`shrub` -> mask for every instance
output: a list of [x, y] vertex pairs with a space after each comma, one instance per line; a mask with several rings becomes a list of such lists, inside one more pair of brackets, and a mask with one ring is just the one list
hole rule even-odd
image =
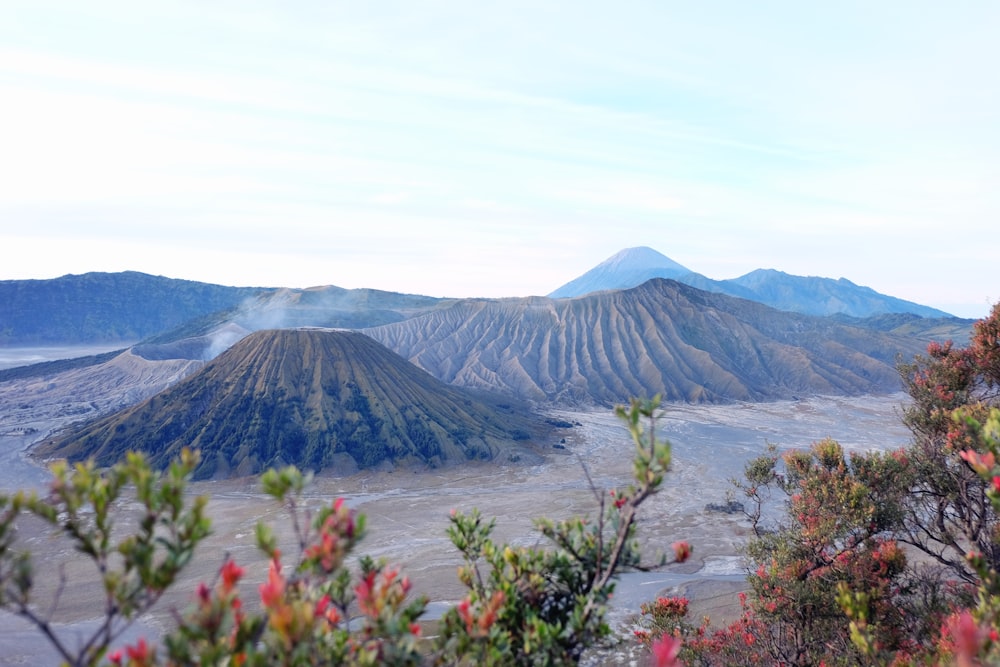
[[[345, 562], [364, 536], [366, 522], [339, 499], [313, 514], [301, 501], [308, 478], [293, 467], [267, 471], [260, 479], [265, 492], [285, 507], [296, 538], [290, 557], [284, 556], [267, 524], [257, 524], [256, 541], [269, 560], [268, 580], [259, 587], [260, 611], [244, 603], [240, 589], [244, 569], [232, 560], [224, 561], [214, 583], [198, 585], [191, 608], [177, 615], [177, 625], [156, 644], [142, 640], [109, 653], [127, 627], [170, 588], [210, 529], [205, 497], [189, 498], [185, 486], [199, 462], [198, 454], [187, 451], [164, 473], [154, 471], [144, 456], [130, 453], [125, 461], [100, 471], [92, 463], [56, 466], [49, 497], [23, 493], [0, 497], [0, 605], [31, 621], [71, 666], [235, 665], [247, 667], [317, 665], [555, 665], [576, 663], [585, 649], [609, 634], [604, 609], [621, 569], [639, 564], [634, 527], [639, 506], [659, 488], [670, 463], [670, 445], [655, 438], [659, 398], [618, 409], [635, 445], [633, 485], [606, 493], [593, 488], [599, 507], [596, 519], [538, 520], [537, 526], [550, 543], [547, 548], [514, 548], [491, 540], [492, 521], [485, 522], [478, 512], [452, 515], [449, 536], [466, 561], [459, 575], [469, 594], [443, 616], [436, 641], [423, 640], [418, 622], [427, 602], [410, 596], [411, 583], [396, 567], [362, 556], [355, 573]], [[40, 609], [32, 599], [32, 554], [15, 551], [16, 523], [23, 512], [35, 515], [72, 540], [78, 550], [94, 562], [105, 592], [101, 624], [81, 646], [71, 646], [52, 629], [51, 610]], [[144, 509], [136, 531], [114, 540], [114, 505], [131, 493]], [[673, 664], [679, 645], [657, 644], [661, 664]], [[675, 545], [678, 561], [687, 557], [691, 547], [682, 542]]]

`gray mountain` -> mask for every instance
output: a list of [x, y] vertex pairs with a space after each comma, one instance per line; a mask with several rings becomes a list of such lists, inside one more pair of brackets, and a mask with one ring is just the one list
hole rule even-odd
[[716, 280], [690, 271], [656, 251], [646, 247], [625, 249], [548, 295], [553, 298], [573, 297], [604, 290], [636, 287], [652, 277], [670, 278], [706, 291], [753, 300], [781, 310], [821, 316], [839, 314], [860, 318], [893, 313], [910, 313], [929, 318], [948, 318], [953, 316], [943, 311], [880, 293], [868, 287], [860, 286], [844, 278], [837, 279], [796, 276], [772, 269], [758, 269], [736, 279]]
[[441, 380], [459, 386], [496, 389], [525, 399], [576, 404], [614, 404], [635, 395], [662, 394], [667, 401], [712, 402], [769, 400], [812, 394], [856, 394], [899, 390], [896, 355], [910, 356], [923, 350], [925, 342], [912, 337], [842, 324], [831, 319], [780, 311], [753, 301], [703, 291], [672, 280], [652, 279], [633, 289], [605, 291], [578, 298], [469, 299], [398, 323], [365, 330], [369, 335]]
[[0, 280], [0, 345], [33, 345], [108, 342], [133, 342], [214, 312], [235, 307], [246, 299], [254, 297], [266, 290], [254, 287], [231, 287], [155, 276], [133, 271], [115, 273], [89, 273], [44, 280]]
[[910, 313], [930, 318], [951, 317], [947, 312], [879, 293], [868, 287], [857, 285], [844, 277], [836, 280], [828, 278], [796, 276], [772, 269], [758, 269], [738, 278], [719, 282], [724, 286], [720, 291], [735, 295], [745, 294], [744, 289], [753, 294], [753, 299], [779, 309], [816, 315], [831, 315], [840, 313], [856, 317], [867, 317], [881, 314], [898, 313]]
[[205, 353], [187, 357], [207, 360], [220, 350], [215, 332], [222, 322], [242, 328], [244, 333], [263, 329], [302, 326], [361, 328], [396, 322], [449, 301], [444, 299], [369, 289], [347, 289], [331, 285], [303, 289], [222, 286], [128, 271], [117, 273], [90, 273], [45, 280], [0, 280], [0, 346], [109, 343], [145, 341], [144, 353], [157, 354], [150, 346], [198, 337], [205, 343]]
[[625, 289], [637, 286], [653, 278], [666, 278], [677, 279], [693, 272], [650, 247], [643, 246], [624, 249], [570, 282], [547, 295], [551, 298], [562, 298], [578, 296], [604, 290]]

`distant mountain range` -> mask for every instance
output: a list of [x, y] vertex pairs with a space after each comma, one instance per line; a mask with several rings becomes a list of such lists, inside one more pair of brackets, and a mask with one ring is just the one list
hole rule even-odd
[[946, 312], [879, 293], [867, 287], [859, 286], [844, 278], [834, 280], [829, 278], [793, 276], [773, 269], [758, 269], [740, 277], [728, 280], [713, 280], [690, 270], [647, 246], [622, 250], [592, 269], [549, 294], [553, 298], [575, 297], [598, 291], [624, 289], [635, 287], [652, 278], [669, 278], [704, 290], [752, 300], [786, 311], [815, 315], [843, 314], [860, 318], [889, 313], [909, 313], [932, 318], [953, 317]]
[[[55, 345], [97, 343], [171, 342], [209, 332], [224, 320], [247, 332], [268, 328], [307, 326], [358, 329], [399, 322], [424, 312], [453, 305], [457, 300], [365, 289], [348, 289], [332, 286], [298, 289], [267, 287], [231, 287], [167, 278], [129, 271], [120, 273], [91, 273], [44, 280], [0, 280], [0, 346]], [[910, 313], [926, 318], [955, 318], [942, 311], [881, 294], [846, 280], [792, 276], [778, 271], [761, 269], [732, 280], [713, 280], [692, 271], [647, 246], [622, 250], [581, 276], [549, 294], [553, 298], [569, 298], [601, 291], [634, 288], [653, 278], [670, 278], [703, 290], [756, 301], [781, 310], [817, 315], [841, 314], [857, 319], [887, 314]], [[217, 341], [206, 341], [210, 353], [218, 353]]]
[[0, 345], [34, 345], [103, 342], [134, 342], [183, 324], [201, 316], [235, 307], [245, 300], [266, 291], [262, 288], [229, 287], [154, 276], [129, 270], [121, 273], [90, 273], [47, 280], [0, 280]]
[[[659, 393], [668, 401], [705, 402], [758, 401], [821, 394], [858, 394], [899, 390], [895, 361], [923, 351], [929, 339], [966, 339], [973, 321], [920, 315], [939, 313], [839, 280], [794, 277], [772, 271], [757, 271], [734, 281], [709, 281], [647, 248], [625, 250], [556, 293], [588, 292], [581, 296], [492, 299], [441, 299], [373, 290], [229, 288], [131, 273], [67, 276], [52, 281], [0, 281], [0, 340], [7, 345], [142, 340], [122, 352], [0, 371], [0, 380], [24, 389], [10, 403], [30, 412], [33, 398], [55, 387], [73, 401], [74, 414], [99, 416], [57, 435], [36, 449], [38, 454], [111, 463], [132, 447], [144, 450], [161, 466], [186, 445], [203, 452], [201, 478], [251, 474], [282, 463], [341, 473], [389, 465], [439, 466], [467, 460], [512, 460], [532, 454], [522, 441], [535, 442], [546, 423], [526, 407], [609, 405]], [[839, 312], [823, 316], [777, 309], [763, 300], [801, 309]], [[673, 272], [680, 280], [652, 277], [656, 271]], [[641, 283], [631, 287], [607, 287], [624, 281]]]
[[338, 328], [363, 328], [397, 321], [452, 300], [367, 289], [347, 289], [331, 286], [302, 289], [222, 286], [132, 272], [71, 275], [49, 280], [0, 280], [0, 346], [100, 343], [121, 343], [174, 341], [210, 330], [224, 319], [248, 331], [295, 326], [320, 326]]
[[503, 401], [442, 383], [361, 333], [288, 329], [262, 331], [249, 335], [207, 365], [171, 387], [134, 406], [73, 428], [41, 444], [34, 452], [38, 457], [66, 457], [72, 461], [92, 457], [101, 465], [110, 465], [131, 449], [146, 452], [155, 466], [164, 467], [186, 446], [201, 449], [202, 461], [195, 474], [199, 478], [255, 474], [269, 467], [294, 464], [306, 469], [350, 473], [388, 463], [435, 467], [470, 460], [516, 460], [525, 453], [518, 443], [538, 436], [546, 427], [542, 420], [508, 399]]

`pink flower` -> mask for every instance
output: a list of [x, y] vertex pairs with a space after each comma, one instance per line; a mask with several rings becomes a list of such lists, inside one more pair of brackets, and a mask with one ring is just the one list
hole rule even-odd
[[982, 628], [976, 622], [969, 611], [965, 610], [960, 614], [951, 616], [947, 623], [948, 628], [954, 639], [956, 650], [956, 663], [961, 667], [971, 666], [977, 664], [976, 659], [984, 643], [985, 635]]
[[679, 652], [682, 645], [682, 641], [679, 637], [675, 637], [671, 635], [664, 634], [657, 640], [652, 643], [651, 648], [653, 655], [653, 665], [656, 667], [680, 667], [681, 663], [678, 658]]

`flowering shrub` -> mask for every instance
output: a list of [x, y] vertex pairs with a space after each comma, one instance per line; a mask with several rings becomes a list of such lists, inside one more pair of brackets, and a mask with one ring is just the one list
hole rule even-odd
[[[904, 385], [912, 400], [903, 410], [903, 420], [913, 433], [913, 443], [907, 451], [915, 477], [906, 499], [907, 509], [897, 531], [899, 538], [950, 570], [952, 575], [974, 585], [979, 577], [964, 555], [971, 549], [981, 553], [993, 569], [1000, 569], [1000, 547], [993, 538], [1000, 528], [1000, 518], [986, 493], [993, 479], [981, 478], [959, 455], [965, 450], [985, 452], [983, 441], [969, 424], [984, 423], [990, 408], [1000, 404], [1000, 309], [999, 302], [987, 317], [975, 323], [968, 347], [957, 347], [950, 342], [929, 344], [926, 355], [899, 367]], [[954, 419], [958, 411], [974, 420]]]
[[[649, 611], [663, 611], [662, 623], [647, 622], [639, 637], [649, 643], [663, 637], [684, 638], [680, 655], [688, 664], [881, 665], [1000, 664], [1000, 440], [1000, 310], [998, 303], [987, 318], [975, 324], [969, 346], [961, 349], [950, 343], [929, 345], [927, 355], [899, 368], [912, 402], [904, 408], [904, 422], [913, 432], [913, 444], [897, 452], [846, 455], [837, 443], [828, 440], [814, 444], [809, 450], [778, 454], [774, 449], [746, 465], [744, 482], [737, 484], [747, 501], [746, 513], [755, 534], [747, 546], [749, 593], [741, 595], [741, 617], [728, 627], [712, 631], [705, 623], [695, 628], [668, 614], [682, 609], [679, 605], [654, 605]], [[764, 523], [763, 505], [775, 496], [785, 500], [785, 518], [774, 525]]]
[[[659, 398], [618, 409], [635, 443], [634, 485], [607, 493], [593, 489], [599, 505], [597, 519], [537, 520], [538, 529], [552, 542], [548, 548], [517, 548], [492, 542], [493, 521], [485, 522], [478, 513], [452, 515], [448, 534], [466, 561], [459, 574], [469, 594], [442, 617], [437, 639], [424, 639], [418, 622], [427, 600], [410, 596], [411, 583], [398, 569], [362, 556], [355, 572], [345, 563], [365, 534], [365, 522], [339, 498], [313, 515], [300, 499], [308, 478], [293, 467], [269, 471], [260, 478], [264, 491], [286, 508], [297, 543], [286, 558], [267, 524], [257, 524], [256, 542], [270, 562], [267, 576], [248, 605], [240, 591], [245, 569], [229, 558], [221, 565], [214, 583], [199, 583], [189, 609], [177, 615], [177, 625], [156, 644], [143, 639], [108, 653], [134, 619], [149, 609], [174, 582], [210, 529], [203, 496], [190, 501], [183, 491], [199, 456], [186, 450], [165, 475], [152, 470], [143, 456], [131, 453], [125, 462], [102, 471], [89, 464], [56, 466], [49, 498], [24, 493], [0, 497], [0, 604], [33, 622], [70, 666], [106, 665], [133, 667], [211, 665], [240, 667], [338, 665], [358, 666], [457, 665], [553, 665], [577, 663], [584, 650], [610, 633], [603, 614], [618, 572], [640, 562], [634, 536], [637, 507], [657, 490], [670, 463], [670, 446], [655, 437]], [[14, 551], [16, 520], [25, 511], [40, 517], [71, 539], [97, 565], [107, 596], [103, 621], [91, 638], [75, 650], [54, 632], [48, 615], [31, 602], [32, 555]], [[112, 541], [113, 506], [130, 489], [146, 510], [137, 532]], [[675, 665], [680, 644], [667, 639], [654, 645], [657, 665]], [[691, 546], [682, 541], [673, 545], [677, 560], [688, 558]]]
[[[54, 465], [49, 495], [42, 499], [35, 493], [19, 492], [11, 496], [0, 495], [0, 605], [34, 624], [67, 664], [74, 666], [96, 665], [136, 618], [152, 608], [192, 558], [196, 546], [208, 535], [210, 523], [204, 512], [207, 498], [186, 499], [184, 493], [187, 479], [199, 461], [196, 453], [184, 451], [165, 473], [152, 471], [143, 455], [131, 453], [123, 462], [104, 470], [97, 470], [92, 463], [78, 464], [72, 469], [62, 462]], [[23, 512], [42, 519], [57, 533], [71, 540], [77, 551], [92, 560], [104, 597], [97, 606], [101, 616], [95, 629], [80, 642], [72, 642], [57, 633], [50, 621], [52, 611], [37, 604], [32, 598], [33, 572], [31, 554], [15, 552], [16, 521]], [[127, 487], [143, 510], [136, 532], [117, 538], [112, 508]], [[128, 664], [149, 665], [155, 652], [143, 641], [127, 650]], [[119, 665], [125, 657], [115, 654]]]
[[[839, 444], [826, 439], [806, 451], [790, 451], [779, 457], [770, 453], [747, 464], [746, 496], [750, 502], [770, 496], [769, 487], [787, 497], [786, 518], [777, 531], [759, 530], [746, 546], [746, 555], [752, 566], [746, 579], [751, 591], [740, 594], [741, 618], [724, 628], [710, 629], [707, 618], [697, 628], [686, 621], [688, 602], [685, 598], [665, 597], [643, 606], [638, 638], [648, 644], [668, 635], [683, 641], [679, 656], [688, 664], [708, 665], [755, 664], [817, 665], [860, 659], [859, 649], [852, 643], [848, 619], [837, 600], [838, 586], [866, 592], [865, 607], [873, 622], [868, 626], [880, 648], [898, 651], [907, 636], [902, 576], [906, 567], [905, 556], [887, 532], [895, 520], [898, 507], [895, 490], [906, 487], [906, 469], [895, 454], [845, 455]], [[753, 522], [762, 516], [759, 506], [746, 510]]]
[[[437, 655], [440, 664], [521, 665], [556, 665], [577, 663], [585, 649], [607, 636], [610, 630], [604, 619], [605, 605], [614, 588], [614, 578], [622, 568], [639, 565], [639, 553], [634, 537], [637, 508], [658, 489], [670, 464], [670, 446], [655, 437], [659, 398], [648, 401], [633, 401], [630, 407], [616, 410], [627, 426], [635, 446], [633, 485], [607, 493], [593, 489], [600, 509], [595, 521], [577, 517], [560, 522], [540, 518], [535, 524], [552, 545], [547, 549], [496, 545], [490, 537], [495, 522], [485, 522], [478, 512], [452, 514], [449, 536], [466, 560], [458, 575], [469, 591], [467, 598], [443, 617]], [[688, 543], [676, 543], [675, 554], [682, 561], [691, 553]]]

